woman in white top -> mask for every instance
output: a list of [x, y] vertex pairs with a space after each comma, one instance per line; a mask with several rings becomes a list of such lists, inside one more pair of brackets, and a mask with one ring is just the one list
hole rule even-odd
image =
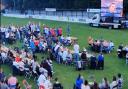
[[115, 76], [113, 76], [113, 80], [111, 84], [110, 85], [110, 89], [118, 89], [118, 85], [117, 80]]
[[90, 85], [89, 87], [88, 82], [86, 79], [84, 82], [85, 83], [81, 85], [81, 89], [90, 89]]
[[66, 58], [68, 54], [67, 48], [64, 48], [63, 55], [62, 53], [63, 62], [65, 63], [66, 62]]

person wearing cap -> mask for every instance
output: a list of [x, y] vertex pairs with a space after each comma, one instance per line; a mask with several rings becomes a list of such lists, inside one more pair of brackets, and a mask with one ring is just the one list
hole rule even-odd
[[87, 53], [86, 55], [87, 49], [86, 51], [85, 47], [81, 55], [81, 58], [84, 62], [87, 58]]
[[88, 62], [87, 61], [87, 50], [84, 48], [83, 52], [81, 53], [82, 65], [82, 66], [84, 70]]

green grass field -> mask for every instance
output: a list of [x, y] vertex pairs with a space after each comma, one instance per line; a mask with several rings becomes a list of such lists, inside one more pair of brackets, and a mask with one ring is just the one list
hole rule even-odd
[[[61, 22], [45, 20], [29, 19], [22, 19], [5, 17], [1, 17], [1, 25], [8, 25], [12, 24], [20, 26], [24, 25], [28, 23], [28, 21], [39, 22], [41, 22], [42, 25], [45, 24], [51, 27], [57, 27], [61, 26], [63, 29], [63, 34], [66, 34], [66, 28], [69, 23], [71, 30], [71, 34], [72, 36], [76, 36], [78, 38], [78, 42], [80, 46], [81, 50], [84, 47], [88, 48], [88, 45], [87, 40], [88, 36], [92, 36], [95, 39], [100, 39], [101, 37], [104, 39], [108, 40], [112, 40], [115, 44], [115, 50], [110, 54], [104, 54], [105, 58], [105, 67], [103, 71], [101, 70], [90, 70], [88, 69], [83, 71], [77, 72], [79, 71], [75, 71], [75, 68], [68, 66], [60, 65], [54, 62], [53, 65], [54, 65], [54, 69], [55, 73], [54, 77], [58, 77], [61, 83], [63, 84], [64, 88], [65, 89], [72, 89], [73, 85], [74, 82], [79, 73], [83, 75], [86, 80], [87, 78], [90, 82], [91, 81], [89, 78], [90, 75], [93, 75], [95, 80], [98, 82], [100, 82], [101, 81], [103, 77], [107, 77], [111, 83], [112, 79], [113, 74], [114, 75], [117, 75], [117, 73], [122, 73], [122, 74], [124, 78], [124, 85], [123, 89], [128, 89], [128, 65], [125, 64], [125, 59], [118, 59], [117, 55], [116, 50], [119, 44], [122, 43], [126, 45], [127, 43], [128, 45], [128, 29], [114, 30], [107, 29], [103, 28], [94, 28], [84, 24], [73, 23]], [[10, 73], [11, 73], [10, 67], [6, 65], [2, 65], [2, 66], [4, 70], [7, 75]], [[35, 82], [31, 79], [27, 81], [31, 84], [32, 84], [32, 89], [36, 89], [35, 86]], [[20, 76], [17, 76], [21, 84], [21, 82], [24, 78]], [[17, 46], [21, 47], [21, 43], [17, 42], [18, 43], [11, 46]], [[37, 54], [38, 56], [39, 62], [42, 56], [41, 54]], [[45, 54], [44, 56], [46, 56]]]

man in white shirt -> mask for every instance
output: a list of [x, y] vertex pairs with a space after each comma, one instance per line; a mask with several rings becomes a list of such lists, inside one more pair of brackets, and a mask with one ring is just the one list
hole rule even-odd
[[74, 45], [74, 53], [75, 61], [78, 61], [79, 59], [79, 46], [76, 42]]

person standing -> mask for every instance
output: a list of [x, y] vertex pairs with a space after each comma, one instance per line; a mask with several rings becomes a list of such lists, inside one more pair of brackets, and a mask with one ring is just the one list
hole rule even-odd
[[79, 49], [80, 49], [78, 44], [77, 43], [76, 41], [73, 48], [74, 48], [74, 57], [75, 61], [79, 61]]
[[101, 52], [98, 56], [98, 69], [102, 68], [103, 71], [104, 68], [104, 57], [102, 53]]

